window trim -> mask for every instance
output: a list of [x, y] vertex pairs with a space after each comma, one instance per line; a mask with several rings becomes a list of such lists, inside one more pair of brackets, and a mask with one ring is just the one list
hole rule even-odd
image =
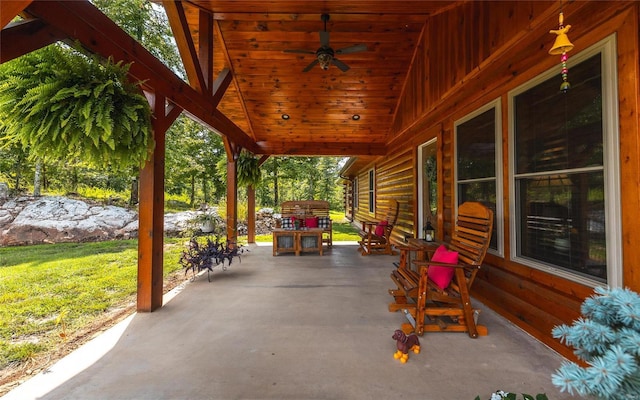
[[356, 209], [357, 210], [359, 206], [359, 192], [358, 177], [353, 178], [352, 189], [353, 202], [354, 214]]
[[[510, 218], [510, 256], [513, 261], [584, 285], [594, 287], [606, 285], [612, 287], [620, 287], [623, 282], [620, 188], [619, 121], [617, 86], [618, 82], [617, 74], [616, 37], [615, 33], [570, 58], [570, 64], [576, 65], [601, 52], [602, 73], [603, 155], [604, 190], [605, 194], [604, 209], [605, 214], [607, 281], [606, 283], [567, 271], [526, 257], [518, 256], [518, 221], [514, 218]], [[548, 79], [559, 75], [557, 65], [508, 92], [509, 113], [508, 118], [509, 127], [508, 138], [510, 160], [509, 165], [509, 214], [516, 216], [515, 141], [514, 100], [516, 96]], [[569, 68], [569, 81], [572, 72]]]
[[454, 207], [455, 215], [457, 215], [459, 199], [458, 194], [458, 185], [459, 183], [457, 163], [458, 159], [458, 126], [493, 108], [495, 115], [495, 178], [489, 178], [467, 179], [461, 181], [464, 182], [476, 182], [487, 181], [495, 179], [496, 194], [496, 207], [495, 224], [493, 228], [496, 233], [497, 243], [497, 249], [489, 248], [487, 252], [502, 257], [504, 256], [504, 231], [503, 200], [503, 178], [502, 131], [502, 102], [500, 97], [499, 97], [477, 109], [454, 122], [453, 144], [454, 170]]
[[[423, 149], [434, 144], [438, 145], [437, 144], [438, 139], [439, 138], [435, 137], [423, 143], [417, 147], [418, 177], [417, 188], [418, 192], [418, 226], [419, 228], [416, 233], [418, 237], [422, 237], [424, 234], [422, 227], [426, 226], [426, 222], [425, 218], [426, 210], [422, 209], [424, 201], [424, 179], [422, 175], [421, 169], [423, 168], [424, 160]], [[442, 183], [438, 182], [438, 186]], [[436, 154], [438, 151], [436, 149]]]
[[368, 200], [367, 198], [368, 206], [368, 210], [369, 214], [374, 215], [376, 210], [375, 203], [376, 203], [375, 199], [376, 195], [375, 176], [375, 170], [376, 169], [372, 168], [367, 171], [368, 181], [368, 186], [367, 190]]

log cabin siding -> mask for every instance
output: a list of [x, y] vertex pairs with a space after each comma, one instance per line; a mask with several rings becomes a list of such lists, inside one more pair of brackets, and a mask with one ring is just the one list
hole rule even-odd
[[[380, 220], [385, 213], [386, 202], [390, 199], [396, 199], [399, 203], [399, 212], [397, 224], [392, 233], [392, 242], [402, 244], [407, 236], [414, 237], [415, 214], [413, 210], [415, 199], [415, 149], [410, 147], [396, 154], [381, 158], [361, 170], [358, 175], [358, 206], [355, 212], [355, 218], [356, 224], [362, 221]], [[368, 213], [368, 194], [368, 173], [372, 168], [375, 172], [375, 214]]]
[[388, 199], [396, 199], [399, 203], [399, 212], [396, 227], [393, 229], [391, 238], [394, 243], [404, 243], [406, 235], [413, 237], [414, 227], [415, 223], [413, 210], [415, 199], [414, 189], [415, 175], [414, 171], [415, 165], [415, 151], [411, 147], [404, 150], [389, 156], [380, 161], [377, 168], [376, 181], [377, 188], [376, 193], [377, 200], [382, 202]]
[[[388, 146], [391, 155], [379, 163], [376, 176], [379, 185], [378, 198], [397, 194], [403, 196], [402, 200], [414, 203], [414, 196], [407, 183], [409, 167], [404, 164], [415, 157], [402, 156], [411, 153], [406, 148], [407, 141], [414, 147], [429, 140], [428, 128], [441, 123], [443, 133], [439, 147], [443, 166], [440, 178], [442, 200], [438, 217], [439, 239], [448, 239], [454, 221], [455, 193], [454, 121], [498, 97], [502, 98], [502, 134], [503, 172], [504, 257], [489, 253], [473, 287], [473, 296], [566, 357], [575, 360], [572, 350], [551, 337], [551, 328], [562, 323], [570, 323], [579, 316], [581, 302], [592, 293], [592, 288], [510, 260], [510, 249], [516, 244], [509, 241], [509, 133], [507, 92], [560, 63], [557, 57], [547, 55], [547, 49], [554, 42], [547, 30], [557, 28], [557, 8], [549, 2], [467, 2], [457, 8], [429, 19], [424, 28], [431, 33], [422, 36], [394, 121], [395, 137]], [[640, 211], [640, 143], [638, 113], [640, 88], [638, 4], [634, 2], [575, 2], [564, 7], [565, 23], [573, 24], [570, 37], [575, 45], [574, 54], [617, 32], [617, 54], [620, 139], [620, 168], [623, 253], [623, 285], [640, 292], [640, 232], [636, 229]], [[402, 206], [402, 224], [417, 220], [417, 207]], [[417, 187], [415, 172], [412, 183]]]

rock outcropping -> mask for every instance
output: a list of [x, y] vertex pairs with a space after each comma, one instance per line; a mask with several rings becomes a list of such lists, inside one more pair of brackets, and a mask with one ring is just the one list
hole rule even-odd
[[[135, 238], [138, 234], [138, 214], [134, 211], [121, 207], [90, 204], [82, 200], [56, 196], [31, 197], [27, 196], [12, 198], [0, 195], [0, 246], [6, 246], [69, 242], [84, 242]], [[197, 211], [182, 212], [165, 214], [164, 228], [166, 236], [178, 236], [186, 233], [190, 223], [197, 215]], [[256, 230], [258, 234], [270, 232], [275, 226], [272, 209], [264, 209], [257, 212]], [[238, 224], [238, 235], [246, 235], [247, 229], [246, 225]]]

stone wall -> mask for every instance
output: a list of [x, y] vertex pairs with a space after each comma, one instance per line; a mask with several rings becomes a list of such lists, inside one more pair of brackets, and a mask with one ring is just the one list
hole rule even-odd
[[[0, 189], [0, 246], [26, 245], [48, 243], [73, 242], [84, 242], [135, 238], [138, 234], [138, 215], [136, 211], [125, 208], [108, 205], [92, 204], [82, 200], [58, 196], [44, 196], [40, 197], [24, 196], [11, 198]], [[166, 236], [186, 236], [191, 221], [198, 215], [199, 211], [186, 211], [177, 213], [166, 213], [164, 223]], [[256, 221], [256, 234], [269, 233], [275, 226], [275, 220], [272, 209], [264, 209], [257, 212]], [[238, 224], [238, 234], [242, 236], [247, 234], [246, 224]]]

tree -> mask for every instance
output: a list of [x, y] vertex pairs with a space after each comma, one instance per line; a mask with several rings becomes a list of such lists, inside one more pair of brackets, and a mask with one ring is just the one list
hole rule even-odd
[[162, 7], [154, 4], [148, 0], [92, 0], [93, 4], [125, 31], [139, 42], [158, 59], [162, 61], [179, 76], [186, 77], [179, 53], [175, 44], [168, 20]]
[[599, 399], [634, 399], [640, 392], [640, 295], [628, 289], [596, 287], [594, 295], [586, 299], [581, 306], [582, 316], [570, 326], [564, 325], [556, 326], [552, 332], [554, 337], [575, 348], [575, 355], [587, 364], [583, 368], [576, 363], [565, 362], [552, 377], [552, 382], [563, 391], [574, 392], [583, 397], [595, 396]]
[[[219, 135], [205, 128], [187, 117], [181, 116], [167, 133], [166, 170], [166, 187], [168, 192], [177, 194], [187, 192], [189, 193], [191, 206], [194, 206], [200, 197], [206, 204], [212, 199], [219, 199], [224, 195], [227, 179], [219, 180], [217, 162], [226, 160], [223, 143]], [[198, 183], [202, 189], [198, 192]], [[226, 164], [223, 170], [226, 171]]]

